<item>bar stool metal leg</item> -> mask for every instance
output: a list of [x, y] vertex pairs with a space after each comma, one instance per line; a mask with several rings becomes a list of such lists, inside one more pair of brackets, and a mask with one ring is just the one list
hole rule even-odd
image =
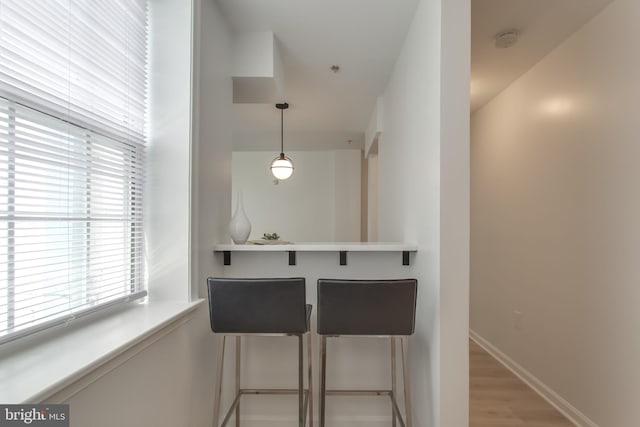
[[312, 346], [311, 335], [309, 331], [307, 334], [307, 354], [308, 376], [308, 395], [309, 409], [308, 413], [309, 423], [309, 427], [313, 427], [313, 394], [312, 371]]
[[408, 337], [405, 336], [401, 338], [402, 348], [402, 356], [403, 376], [404, 374], [403, 383], [404, 387], [405, 407], [405, 411], [406, 427], [412, 427], [411, 405], [410, 394], [409, 374], [408, 369]]
[[303, 382], [304, 380], [303, 347], [303, 337], [301, 333], [298, 337], [298, 390], [299, 412], [299, 427], [304, 427], [304, 386]]
[[222, 380], [224, 357], [225, 346], [226, 336], [222, 335], [219, 343], [218, 344], [218, 354], [216, 378], [214, 403], [213, 422], [213, 426], [216, 427], [218, 426], [220, 405], [222, 388]]
[[319, 427], [325, 427], [325, 414], [326, 382], [326, 337], [321, 335], [320, 340], [320, 396], [319, 419]]
[[392, 417], [392, 427], [396, 427], [396, 414], [394, 406], [394, 401], [397, 397], [396, 386], [397, 381], [396, 374], [396, 342], [394, 337], [390, 337], [391, 357], [391, 372], [392, 398], [391, 403], [392, 409], [391, 407]]
[[[236, 336], [236, 359], [235, 363], [236, 375], [236, 395], [239, 395], [241, 386], [240, 381], [241, 357], [241, 336]], [[240, 402], [237, 403], [235, 416], [236, 422], [235, 420], [236, 427], [240, 427]]]

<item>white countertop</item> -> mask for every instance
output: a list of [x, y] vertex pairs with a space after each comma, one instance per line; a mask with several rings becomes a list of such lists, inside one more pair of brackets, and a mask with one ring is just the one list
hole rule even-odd
[[417, 245], [413, 244], [394, 242], [299, 242], [301, 243], [277, 244], [271, 244], [263, 245], [247, 243], [248, 244], [217, 244], [213, 247], [215, 252], [233, 251], [254, 252], [277, 252], [296, 251], [319, 252], [334, 252], [339, 251], [362, 252], [394, 252], [398, 251], [417, 252]]

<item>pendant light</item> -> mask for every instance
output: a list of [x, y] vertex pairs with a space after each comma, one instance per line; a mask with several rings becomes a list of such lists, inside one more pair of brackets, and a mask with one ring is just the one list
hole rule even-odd
[[288, 179], [292, 175], [294, 168], [293, 164], [290, 158], [286, 157], [284, 153], [283, 142], [283, 116], [284, 110], [289, 107], [289, 103], [279, 103], [275, 105], [281, 112], [281, 150], [280, 155], [273, 160], [270, 167], [271, 171], [275, 178], [279, 180], [283, 180]]

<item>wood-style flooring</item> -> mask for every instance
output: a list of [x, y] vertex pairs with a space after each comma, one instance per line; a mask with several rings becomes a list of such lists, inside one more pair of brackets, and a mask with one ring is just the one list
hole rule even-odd
[[525, 384], [474, 342], [470, 340], [470, 427], [575, 427], [572, 423]]

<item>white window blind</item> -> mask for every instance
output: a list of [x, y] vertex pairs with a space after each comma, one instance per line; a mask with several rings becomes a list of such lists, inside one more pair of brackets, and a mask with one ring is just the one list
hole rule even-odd
[[70, 320], [111, 305], [144, 296], [142, 208], [143, 196], [147, 72], [148, 8], [146, 0], [0, 0], [0, 343]]

